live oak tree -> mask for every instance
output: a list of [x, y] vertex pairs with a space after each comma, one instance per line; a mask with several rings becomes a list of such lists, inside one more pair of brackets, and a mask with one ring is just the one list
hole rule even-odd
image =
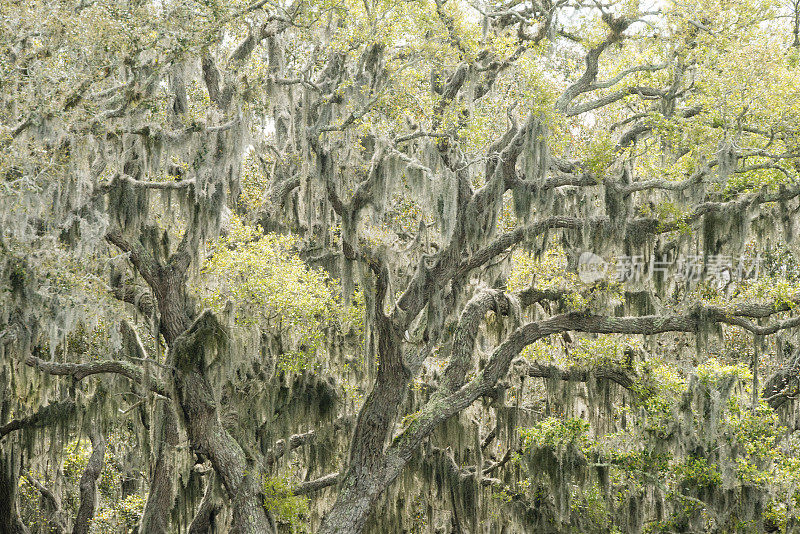
[[[497, 2], [422, 1], [164, 2], [7, 2], [2, 9], [0, 274], [1, 278], [0, 532], [26, 532], [32, 511], [47, 516], [34, 528], [81, 532], [102, 528], [103, 513], [134, 495], [145, 497], [135, 522], [139, 532], [269, 532], [309, 528], [324, 533], [375, 531], [522, 531], [701, 530], [796, 528], [794, 398], [797, 392], [795, 222], [800, 202], [797, 101], [796, 5], [770, 2]], [[64, 477], [63, 454], [82, 447], [86, 463], [79, 477]], [[585, 251], [616, 263], [604, 276], [585, 276]], [[103, 473], [116, 473], [121, 482], [103, 488]], [[492, 498], [512, 513], [492, 516]]]

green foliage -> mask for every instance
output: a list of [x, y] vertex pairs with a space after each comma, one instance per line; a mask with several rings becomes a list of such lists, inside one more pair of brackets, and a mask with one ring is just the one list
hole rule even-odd
[[65, 448], [66, 453], [62, 462], [62, 471], [69, 481], [76, 485], [79, 480], [81, 475], [85, 469], [91, 452], [91, 445], [88, 440], [84, 439], [80, 441], [76, 440], [68, 444]]
[[731, 380], [740, 381], [748, 381], [752, 379], [752, 374], [744, 364], [727, 365], [723, 364], [714, 358], [709, 358], [706, 362], [699, 364], [696, 370], [696, 374], [700, 381], [709, 391], [717, 389], [723, 384]]
[[581, 283], [576, 274], [567, 270], [567, 256], [562, 248], [547, 248], [541, 258], [529, 252], [516, 251], [512, 258], [512, 268], [507, 281], [507, 287], [509, 291], [520, 291], [532, 287], [540, 289], [561, 289], [570, 288]]
[[299, 373], [304, 370], [313, 369], [315, 362], [308, 353], [296, 351], [287, 351], [282, 353], [278, 356], [277, 365], [279, 370], [289, 373]]
[[673, 466], [673, 472], [678, 478], [680, 482], [691, 488], [705, 488], [719, 486], [722, 480], [717, 466], [709, 463], [708, 458], [689, 458], [684, 461]]
[[602, 132], [592, 139], [586, 150], [585, 162], [591, 173], [599, 179], [603, 177], [614, 160], [616, 153], [615, 145], [617, 140], [608, 132]]
[[104, 534], [110, 532], [129, 532], [135, 529], [138, 524], [144, 509], [145, 499], [142, 495], [134, 494], [122, 499], [110, 506], [101, 507], [96, 513], [91, 526], [91, 530], [92, 534]]
[[[548, 467], [546, 457], [536, 455], [538, 470], [521, 461], [526, 476], [539, 476], [536, 488], [570, 488], [569, 509], [579, 512], [580, 521], [590, 521], [593, 527], [582, 523], [584, 529], [606, 531], [618, 511], [650, 489], [655, 487], [666, 500], [666, 518], [647, 525], [647, 532], [685, 531], [692, 524], [716, 525], [724, 531], [746, 532], [755, 527], [751, 519], [743, 519], [734, 512], [720, 524], [720, 515], [725, 492], [746, 491], [765, 502], [764, 522], [786, 526], [800, 511], [799, 473], [794, 440], [781, 446], [787, 432], [776, 413], [762, 400], [754, 407], [749, 385], [752, 378], [748, 369], [740, 364], [729, 365], [710, 358], [693, 369], [685, 370], [667, 362], [651, 359], [636, 365], [636, 371], [647, 383], [632, 400], [633, 404], [620, 410], [627, 420], [626, 429], [592, 438], [593, 427], [583, 419], [547, 417], [532, 427], [520, 429], [523, 456], [545, 450], [555, 451], [558, 468]], [[615, 353], [614, 344], [600, 338], [582, 347], [591, 358], [586, 362], [605, 361]], [[594, 467], [607, 474], [595, 477]], [[540, 479], [543, 470], [550, 479]], [[686, 449], [684, 443], [693, 443], [692, 448]], [[605, 489], [598, 493], [596, 483]]]
[[[19, 506], [21, 517], [29, 530], [48, 532], [49, 514], [43, 503], [38, 489], [24, 478], [20, 478], [18, 491], [19, 497]], [[39, 477], [39, 473], [32, 473], [32, 476]], [[51, 532], [57, 532], [55, 529]]]
[[567, 254], [561, 246], [553, 246], [545, 249], [540, 256], [529, 252], [517, 251], [512, 255], [511, 268], [507, 281], [507, 286], [510, 291], [521, 291], [531, 289], [561, 293], [558, 301], [565, 311], [605, 313], [619, 305], [623, 297], [623, 288], [621, 283], [602, 280], [589, 284], [583, 283], [576, 272], [568, 269]]
[[686, 219], [689, 214], [686, 209], [671, 201], [665, 201], [654, 206], [644, 205], [640, 207], [639, 212], [643, 217], [649, 217], [656, 218], [659, 223], [659, 229], [663, 229], [665, 225], [677, 223], [677, 230], [683, 234], [687, 234], [691, 232], [691, 228]]
[[[122, 498], [122, 470], [126, 448], [130, 443], [131, 436], [121, 429], [108, 434], [103, 468], [97, 481], [98, 498], [94, 518], [89, 529], [92, 534], [119, 533], [127, 533], [135, 529], [139, 523], [144, 507], [146, 493], [134, 493]], [[74, 517], [80, 503], [79, 483], [92, 451], [90, 440], [84, 439], [69, 441], [61, 451], [62, 490], [60, 495], [64, 518]], [[38, 490], [23, 477], [20, 481], [20, 512], [27, 526], [34, 532], [51, 532], [47, 528], [52, 511], [40, 495]], [[41, 473], [33, 472], [30, 474], [51, 491], [56, 491], [57, 487]], [[146, 486], [140, 489], [146, 491]]]
[[532, 428], [520, 429], [523, 451], [527, 452], [539, 448], [550, 448], [558, 450], [571, 446], [581, 449], [587, 448], [592, 444], [588, 435], [589, 423], [583, 420], [573, 418], [565, 419], [550, 417], [536, 423]]
[[322, 272], [309, 269], [294, 251], [295, 239], [274, 234], [263, 235], [258, 228], [247, 226], [234, 217], [228, 235], [210, 249], [211, 256], [202, 269], [204, 274], [218, 283], [215, 293], [203, 293], [204, 303], [218, 313], [223, 311], [225, 304], [230, 301], [236, 304], [235, 317], [236, 324], [247, 326], [257, 322], [269, 323], [279, 321], [299, 329], [312, 336], [315, 321], [331, 317], [335, 308], [335, 294], [331, 280]]
[[620, 444], [616, 447], [608, 447], [603, 449], [610, 463], [615, 466], [615, 472], [627, 479], [633, 480], [644, 485], [652, 483], [654, 475], [658, 480], [665, 477], [670, 465], [671, 455], [664, 452], [659, 452], [646, 448], [627, 449], [630, 444]]
[[305, 496], [293, 496], [291, 483], [288, 477], [264, 477], [262, 483], [262, 490], [264, 497], [264, 506], [278, 522], [288, 525], [293, 533], [308, 532], [305, 521], [309, 513], [308, 500]]
[[263, 166], [273, 162], [263, 161], [252, 152], [245, 159], [242, 164], [242, 174], [240, 178], [241, 188], [241, 192], [239, 200], [248, 210], [257, 210], [263, 206], [265, 199], [265, 194], [269, 189], [269, 177]]
[[602, 490], [597, 483], [592, 483], [588, 488], [574, 489], [571, 496], [570, 503], [571, 510], [575, 513], [580, 514], [584, 520], [593, 526], [596, 531], [606, 531], [611, 527], [612, 521], [609, 508]]
[[211, 247], [211, 255], [203, 267], [200, 280], [195, 286], [205, 306], [221, 314], [231, 302], [234, 323], [241, 327], [257, 326], [261, 329], [285, 336], [291, 348], [278, 357], [282, 369], [298, 371], [313, 366], [318, 352], [323, 349], [327, 329], [333, 327], [345, 332], [352, 331], [359, 335], [362, 327], [363, 299], [355, 298], [349, 306], [342, 305], [334, 281], [323, 271], [309, 268], [296, 253], [294, 238], [275, 234], [263, 234], [258, 228], [245, 225], [233, 216], [229, 234]]
[[624, 352], [640, 346], [639, 341], [631, 336], [600, 335], [595, 338], [580, 338], [577, 343], [575, 348], [570, 356], [571, 360], [582, 366], [591, 367], [613, 364], [624, 364]]

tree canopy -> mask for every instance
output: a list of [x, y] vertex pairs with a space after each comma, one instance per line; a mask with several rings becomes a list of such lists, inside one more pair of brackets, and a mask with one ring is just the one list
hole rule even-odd
[[130, 532], [148, 533], [397, 532], [800, 532], [800, 449], [796, 397], [800, 388], [800, 266], [796, 241], [800, 188], [800, 3], [775, 0], [359, 0], [63, 0], [7, 1], [0, 10], [0, 534]]

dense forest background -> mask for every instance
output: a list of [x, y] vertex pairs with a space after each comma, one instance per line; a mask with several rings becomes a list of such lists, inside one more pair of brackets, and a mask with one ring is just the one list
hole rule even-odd
[[800, 267], [796, 242], [800, 191], [800, 4], [795, 0], [291, 0], [6, 0], [0, 3], [0, 533], [345, 533], [800, 532], [800, 421], [796, 397], [800, 391]]

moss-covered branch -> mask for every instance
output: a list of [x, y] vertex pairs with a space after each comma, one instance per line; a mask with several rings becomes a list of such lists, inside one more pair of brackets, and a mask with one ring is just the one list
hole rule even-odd
[[[467, 407], [480, 397], [491, 393], [496, 384], [506, 375], [513, 360], [525, 347], [549, 335], [569, 331], [603, 334], [628, 334], [651, 335], [669, 332], [699, 333], [707, 324], [727, 322], [730, 316], [749, 317], [763, 317], [778, 313], [789, 304], [773, 303], [751, 303], [735, 305], [725, 309], [713, 306], [699, 306], [685, 313], [661, 316], [619, 317], [598, 316], [576, 312], [560, 315], [537, 322], [528, 323], [516, 329], [496, 349], [480, 373], [457, 391], [446, 397], [435, 396], [420, 411], [418, 416], [393, 442], [387, 452], [396, 459], [386, 464], [404, 465], [421, 441], [431, 433], [436, 426]], [[630, 388], [633, 384], [630, 378], [614, 370], [605, 370], [606, 377]], [[529, 368], [529, 372], [545, 375], [554, 371], [535, 364]], [[581, 371], [557, 371], [561, 377], [571, 376], [586, 378]]]
[[[129, 362], [117, 360], [105, 360], [82, 363], [70, 363], [50, 362], [34, 356], [27, 356], [26, 364], [48, 374], [63, 376], [71, 376], [78, 381], [95, 374], [115, 374], [124, 376], [138, 384], [142, 383], [144, 375], [143, 370], [138, 366]], [[154, 377], [150, 375], [148, 386], [150, 390], [165, 397], [170, 397], [167, 388]]]
[[236, 440], [222, 425], [219, 415], [219, 408], [211, 385], [205, 374], [207, 363], [220, 353], [224, 355], [228, 347], [228, 333], [212, 312], [207, 310], [200, 315], [185, 332], [176, 339], [173, 346], [173, 355], [176, 368], [175, 383], [177, 397], [194, 451], [209, 458], [221, 483], [232, 503], [234, 529], [243, 534], [259, 534], [270, 531], [271, 521], [259, 498], [257, 469]]
[[43, 407], [33, 414], [28, 416], [14, 419], [5, 424], [0, 427], [0, 439], [14, 431], [32, 428], [39, 428], [53, 424], [62, 423], [76, 414], [77, 410], [77, 404], [72, 400], [54, 402]]
[[590, 369], [575, 367], [567, 369], [562, 369], [554, 365], [549, 365], [536, 362], [528, 362], [521, 360], [517, 360], [521, 369], [520, 370], [525, 376], [537, 378], [553, 378], [559, 380], [571, 382], [586, 382], [592, 379], [609, 380], [628, 390], [633, 390], [641, 380], [633, 370], [622, 366], [606, 365], [597, 366]]

